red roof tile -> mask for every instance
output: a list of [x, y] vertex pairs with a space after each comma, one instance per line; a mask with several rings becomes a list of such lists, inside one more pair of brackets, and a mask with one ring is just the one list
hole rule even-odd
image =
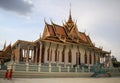
[[55, 33], [52, 25], [47, 25], [48, 29], [50, 33], [50, 35], [55, 36]]
[[85, 41], [86, 43], [87, 41], [87, 39], [85, 33], [78, 32], [80, 33], [80, 36], [81, 40]]
[[66, 33], [64, 27], [56, 25], [55, 24], [56, 31], [58, 35], [62, 35], [66, 36]]

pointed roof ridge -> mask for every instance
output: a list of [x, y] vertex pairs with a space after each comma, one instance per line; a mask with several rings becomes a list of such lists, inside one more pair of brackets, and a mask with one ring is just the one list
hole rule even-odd
[[55, 24], [51, 18], [50, 21], [53, 26]]
[[46, 21], [45, 17], [44, 19], [44, 23], [47, 24], [48, 24]]
[[42, 38], [41, 33], [40, 31], [39, 38], [41, 39]]

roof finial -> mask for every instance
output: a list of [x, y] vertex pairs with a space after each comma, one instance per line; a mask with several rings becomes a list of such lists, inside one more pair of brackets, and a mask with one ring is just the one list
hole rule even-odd
[[55, 24], [54, 23], [50, 17], [51, 24]]
[[47, 24], [46, 19], [44, 16], [44, 23]]
[[69, 13], [71, 18], [71, 2], [70, 4], [70, 8]]
[[72, 21], [71, 10], [71, 2], [70, 5], [69, 16], [68, 22], [74, 22]]
[[3, 51], [6, 47], [6, 39], [4, 44]]
[[41, 39], [41, 34], [40, 32], [39, 38]]

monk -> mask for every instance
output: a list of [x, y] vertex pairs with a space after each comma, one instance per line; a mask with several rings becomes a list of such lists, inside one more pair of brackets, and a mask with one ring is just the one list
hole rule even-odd
[[10, 69], [9, 75], [9, 79], [12, 79], [12, 69]]
[[4, 79], [8, 79], [9, 71], [7, 70], [5, 74], [5, 75]]

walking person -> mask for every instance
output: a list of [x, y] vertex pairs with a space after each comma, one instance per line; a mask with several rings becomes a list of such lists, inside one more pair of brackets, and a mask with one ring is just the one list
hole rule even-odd
[[9, 75], [9, 79], [12, 79], [12, 69], [10, 69]]
[[7, 69], [4, 77], [4, 79], [8, 79], [9, 71]]
[[13, 75], [9, 73], [13, 71], [9, 71], [12, 69], [10, 64], [7, 64], [7, 71], [6, 71], [4, 79], [5, 79], [9, 80], [10, 75], [12, 77], [11, 75]]

